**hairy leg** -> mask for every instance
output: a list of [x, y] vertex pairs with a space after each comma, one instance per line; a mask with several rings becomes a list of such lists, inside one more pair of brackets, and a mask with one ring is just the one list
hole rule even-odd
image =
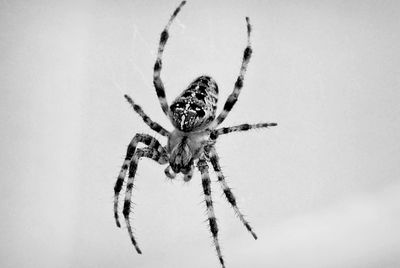
[[218, 136], [223, 134], [227, 134], [233, 132], [245, 131], [253, 129], [263, 128], [274, 127], [272, 126], [277, 126], [277, 123], [258, 123], [256, 124], [243, 124], [235, 126], [220, 128], [213, 131], [215, 133], [212, 135], [216, 135]]
[[212, 233], [214, 243], [220, 263], [221, 263], [222, 267], [225, 267], [224, 262], [221, 251], [218, 238], [218, 228], [215, 216], [212, 199], [211, 194], [211, 182], [208, 171], [208, 167], [207, 163], [205, 159], [200, 159], [197, 164], [198, 168], [201, 173], [203, 190], [205, 197], [205, 203], [206, 201], [208, 219], [211, 233]]
[[162, 67], [162, 58], [165, 45], [169, 37], [169, 33], [168, 31], [170, 26], [182, 7], [187, 1], [182, 1], [180, 5], [177, 7], [161, 34], [158, 51], [156, 62], [154, 66], [153, 81], [160, 104], [164, 114], [168, 116], [169, 112], [169, 109], [165, 93], [164, 85], [161, 79], [160, 75]]
[[136, 134], [128, 146], [126, 156], [115, 184], [114, 189], [114, 215], [117, 227], [120, 227], [118, 212], [118, 204], [119, 194], [122, 188], [123, 183], [126, 175], [126, 173], [130, 164], [138, 143], [141, 142], [153, 149], [160, 154], [160, 157], [163, 156], [162, 159], [164, 159], [167, 155], [164, 148], [161, 145], [155, 138], [147, 134]]
[[242, 62], [240, 70], [239, 75], [235, 83], [233, 91], [229, 96], [224, 105], [223, 110], [210, 126], [209, 129], [213, 129], [224, 121], [228, 114], [231, 110], [236, 102], [243, 86], [244, 75], [245, 75], [247, 68], [249, 62], [251, 57], [252, 51], [250, 39], [251, 29], [251, 25], [248, 17], [246, 17], [247, 29], [247, 35], [248, 39], [247, 42], [247, 46], [244, 51]]
[[127, 95], [123, 95], [126, 99], [132, 106], [135, 112], [139, 114], [139, 116], [141, 116], [144, 122], [152, 129], [162, 135], [168, 137], [170, 133], [159, 124], [150, 119], [150, 117], [145, 114], [145, 113], [139, 105], [135, 104], [131, 97]]
[[209, 148], [210, 161], [217, 175], [218, 179], [219, 182], [228, 201], [230, 203], [236, 214], [247, 229], [252, 235], [255, 239], [257, 239], [257, 235], [255, 234], [247, 220], [246, 220], [241, 212], [237, 206], [237, 204], [236, 199], [226, 181], [221, 169], [219, 162], [219, 158], [216, 152], [215, 147], [211, 146], [207, 148]]
[[160, 154], [157, 150], [153, 148], [148, 147], [141, 149], [137, 149], [134, 154], [130, 163], [128, 179], [126, 189], [124, 204], [123, 209], [123, 213], [128, 231], [131, 241], [135, 248], [140, 255], [142, 253], [133, 235], [132, 229], [129, 217], [131, 206], [132, 191], [134, 183], [134, 179], [140, 158], [145, 157], [149, 158], [159, 163], [159, 164], [163, 164], [167, 163], [167, 159]]

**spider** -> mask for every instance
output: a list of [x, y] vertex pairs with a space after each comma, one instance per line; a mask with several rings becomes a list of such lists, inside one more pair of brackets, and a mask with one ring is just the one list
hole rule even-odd
[[[136, 134], [128, 146], [126, 156], [115, 184], [114, 191], [114, 215], [117, 227], [121, 226], [119, 219], [118, 208], [119, 195], [129, 168], [123, 210], [123, 214], [131, 241], [137, 252], [142, 253], [133, 234], [130, 220], [132, 189], [139, 160], [144, 157], [152, 159], [161, 165], [169, 164], [164, 172], [168, 178], [173, 179], [177, 174], [182, 173], [186, 182], [191, 180], [195, 166], [200, 170], [209, 226], [221, 267], [225, 267], [218, 238], [218, 227], [213, 207], [208, 162], [210, 162], [217, 176], [225, 196], [242, 223], [256, 240], [256, 234], [237, 206], [237, 201], [226, 181], [221, 169], [218, 155], [214, 146], [218, 137], [225, 134], [259, 128], [265, 128], [278, 125], [274, 123], [243, 124], [230, 127], [217, 128], [225, 119], [237, 100], [243, 85], [244, 76], [252, 53], [250, 38], [252, 28], [248, 17], [246, 17], [247, 29], [247, 46], [244, 51], [241, 68], [233, 90], [224, 104], [223, 110], [216, 118], [216, 112], [218, 96], [218, 86], [214, 79], [209, 76], [203, 75], [195, 79], [173, 102], [170, 107], [167, 102], [163, 83], [160, 76], [162, 65], [162, 58], [165, 46], [169, 36], [169, 28], [186, 1], [182, 1], [173, 13], [161, 34], [156, 61], [154, 66], [153, 81], [156, 92], [164, 114], [169, 118], [174, 127], [172, 132], [168, 131], [145, 114], [141, 107], [134, 102], [128, 95], [123, 95], [135, 111], [151, 129], [168, 138], [167, 146], [162, 146], [158, 140], [147, 134]], [[137, 148], [138, 143], [144, 143], [147, 147]]]

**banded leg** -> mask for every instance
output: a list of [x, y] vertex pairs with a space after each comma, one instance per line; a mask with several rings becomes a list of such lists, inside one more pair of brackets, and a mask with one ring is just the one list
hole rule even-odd
[[229, 96], [227, 100], [224, 105], [223, 110], [219, 115], [215, 121], [210, 125], [209, 129], [215, 128], [215, 127], [223, 122], [227, 116], [236, 102], [243, 86], [244, 75], [245, 75], [247, 68], [249, 62], [251, 57], [252, 51], [250, 39], [251, 30], [252, 28], [248, 17], [246, 17], [247, 29], [247, 46], [244, 51], [242, 62], [240, 70], [239, 75], [235, 83], [233, 91]]
[[156, 151], [162, 155], [167, 155], [166, 151], [156, 139], [151, 136], [147, 134], [136, 134], [128, 146], [126, 156], [115, 184], [114, 189], [114, 215], [117, 227], [121, 227], [120, 226], [118, 211], [118, 206], [119, 194], [122, 188], [126, 173], [130, 164], [138, 143], [141, 142], [152, 148]]
[[207, 163], [204, 159], [200, 159], [197, 164], [199, 171], [201, 172], [202, 182], [203, 191], [205, 196], [205, 200], [207, 208], [207, 212], [210, 229], [211, 232], [213, 237], [213, 241], [215, 246], [220, 263], [221, 263], [222, 267], [225, 267], [224, 262], [224, 260], [222, 256], [218, 238], [218, 228], [213, 207], [213, 204], [211, 194], [211, 182], [208, 171], [208, 167]]
[[161, 155], [162, 154], [153, 148], [148, 147], [141, 149], [137, 149], [134, 154], [130, 163], [128, 179], [126, 189], [125, 198], [124, 202], [123, 213], [128, 231], [131, 241], [135, 248], [140, 255], [142, 253], [133, 235], [132, 229], [129, 217], [130, 212], [131, 208], [131, 201], [134, 179], [140, 158], [145, 157], [149, 158], [159, 163], [159, 164], [163, 164], [167, 163], [167, 159]]
[[123, 95], [126, 99], [131, 105], [136, 113], [138, 113], [146, 124], [152, 129], [162, 135], [168, 137], [170, 133], [159, 124], [150, 119], [150, 117], [145, 114], [145, 113], [139, 105], [135, 104], [131, 97], [127, 95]]
[[236, 214], [249, 232], [251, 233], [255, 240], [256, 238], [257, 240], [257, 236], [246, 219], [244, 217], [237, 206], [236, 199], [231, 190], [231, 189], [226, 182], [219, 163], [219, 158], [216, 152], [215, 147], [210, 147], [210, 151], [209, 153], [210, 157], [210, 161], [216, 174], [217, 174], [218, 180], [229, 203], [230, 203]]
[[160, 75], [162, 67], [162, 58], [165, 45], [169, 37], [168, 31], [170, 26], [182, 7], [187, 1], [182, 1], [180, 5], [175, 10], [161, 34], [156, 62], [154, 66], [153, 81], [160, 104], [162, 109], [164, 113], [168, 116], [169, 110], [168, 104], [166, 98], [165, 92], [164, 85], [161, 79]]
[[227, 134], [233, 132], [245, 131], [253, 129], [264, 128], [270, 127], [277, 126], [277, 123], [259, 123], [255, 124], [243, 124], [235, 126], [221, 128], [217, 129], [214, 131], [217, 136], [224, 134]]

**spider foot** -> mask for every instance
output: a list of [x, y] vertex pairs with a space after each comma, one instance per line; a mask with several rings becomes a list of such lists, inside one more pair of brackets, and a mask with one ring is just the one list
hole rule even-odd
[[126, 219], [127, 227], [130, 238], [133, 245], [138, 254], [142, 254], [142, 252], [138, 245], [137, 241], [136, 240], [133, 235], [132, 228], [130, 224], [129, 219]]
[[118, 213], [116, 211], [114, 214], [116, 225], [119, 229], [121, 226], [119, 219]]
[[225, 266], [224, 261], [222, 257], [219, 257], [219, 260], [223, 268], [225, 268]]
[[246, 224], [245, 225], [245, 226], [247, 229], [251, 234], [256, 241], [258, 238], [254, 231], [253, 231], [248, 223]]

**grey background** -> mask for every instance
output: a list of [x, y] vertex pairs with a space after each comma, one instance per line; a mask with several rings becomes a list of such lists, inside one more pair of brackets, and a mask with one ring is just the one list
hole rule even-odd
[[[254, 241], [234, 215], [214, 177], [213, 190], [222, 248], [228, 267], [400, 267], [400, 243], [399, 121], [400, 49], [400, 5], [398, 1], [189, 1], [171, 28], [171, 37], [165, 51], [163, 77], [170, 102], [198, 75], [208, 73], [216, 79], [220, 88], [220, 106], [231, 91], [238, 72], [246, 41], [244, 16], [250, 16], [254, 29], [252, 40], [254, 51], [239, 101], [223, 126], [251, 122], [279, 122], [279, 127], [221, 137], [217, 147], [228, 182], [233, 187], [240, 206], [256, 230], [260, 240]], [[0, 267], [219, 267], [207, 226], [200, 179], [197, 173], [188, 185], [179, 178], [172, 182], [166, 180], [161, 167], [147, 160], [140, 162], [134, 194], [135, 207], [133, 217], [136, 235], [143, 251], [142, 257], [135, 253], [125, 228], [116, 229], [112, 212], [113, 186], [130, 139], [138, 132], [152, 133], [165, 144], [165, 139], [149, 130], [123, 99], [124, 92], [130, 94], [152, 118], [171, 130], [171, 126], [161, 111], [151, 81], [159, 34], [179, 1], [4, 1], [0, 3], [1, 168], [0, 205]]]

